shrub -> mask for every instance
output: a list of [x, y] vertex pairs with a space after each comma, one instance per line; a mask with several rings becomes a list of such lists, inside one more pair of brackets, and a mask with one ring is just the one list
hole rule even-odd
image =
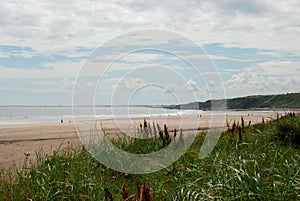
[[294, 116], [296, 115], [288, 115], [284, 117], [281, 117], [283, 118], [279, 121], [278, 121], [276, 125], [275, 138], [285, 144], [290, 144], [296, 146], [300, 146], [300, 119], [296, 117]]

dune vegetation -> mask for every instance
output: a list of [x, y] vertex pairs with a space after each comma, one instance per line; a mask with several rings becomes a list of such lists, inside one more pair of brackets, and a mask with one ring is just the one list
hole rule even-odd
[[[292, 113], [282, 117], [259, 124], [249, 126], [245, 121], [243, 124], [228, 125], [228, 131], [223, 133], [217, 145], [209, 156], [203, 159], [197, 157], [206, 133], [200, 133], [184, 156], [172, 165], [160, 171], [154, 173], [141, 175], [133, 175], [117, 172], [105, 167], [91, 157], [85, 149], [75, 149], [71, 147], [55, 151], [51, 156], [39, 151], [37, 161], [31, 162], [25, 157], [23, 168], [6, 172], [1, 171], [0, 186], [0, 200], [133, 200], [147, 201], [152, 200], [300, 200], [300, 118]], [[146, 140], [127, 141], [123, 140], [115, 140], [114, 143], [125, 150], [134, 153], [149, 152], [163, 148], [170, 140], [174, 140], [173, 136], [166, 137], [167, 130], [163, 129], [156, 137]]]

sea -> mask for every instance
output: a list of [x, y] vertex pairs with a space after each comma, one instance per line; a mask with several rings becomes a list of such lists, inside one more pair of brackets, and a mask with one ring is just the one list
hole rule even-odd
[[[194, 110], [186, 110], [168, 109], [157, 107], [134, 106], [130, 107], [116, 106], [118, 107], [102, 106], [96, 106], [91, 109], [91, 107], [83, 106], [78, 106], [73, 108], [72, 106], [0, 106], [0, 125], [28, 124], [37, 123], [60, 122], [62, 120], [65, 122], [71, 122], [75, 120], [79, 121], [91, 120], [100, 119], [131, 118], [140, 117], [173, 116], [192, 115], [199, 116], [199, 115], [211, 113], [210, 111]], [[254, 112], [254, 111], [226, 111], [226, 114], [230, 114], [237, 113], [242, 115], [246, 115]], [[255, 111], [256, 115], [265, 113], [274, 114], [274, 111], [266, 110]], [[217, 113], [224, 113], [224, 111], [220, 111]]]
[[181, 111], [179, 110], [149, 107], [121, 107], [97, 106], [92, 108], [85, 106], [77, 106], [75, 109], [71, 106], [0, 106], [0, 125], [28, 124], [35, 123], [62, 122], [61, 121], [67, 122], [76, 120], [77, 121], [81, 121], [99, 119], [127, 118], [142, 117], [153, 116], [151, 117], [160, 116], [166, 116], [187, 115], [192, 114], [197, 115], [203, 112], [198, 110], [189, 110]]

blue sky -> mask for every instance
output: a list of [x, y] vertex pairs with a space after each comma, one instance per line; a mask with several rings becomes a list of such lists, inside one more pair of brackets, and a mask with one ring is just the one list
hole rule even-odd
[[[169, 104], [214, 98], [235, 97], [256, 94], [272, 94], [294, 92], [299, 92], [300, 80], [300, 20], [300, 2], [295, 0], [279, 1], [275, 0], [261, 1], [257, 0], [249, 1], [236, 0], [222, 1], [215, 0], [183, 1], [81, 1], [46, 1], [40, 0], [22, 1], [0, 1], [0, 105], [71, 105], [74, 85], [82, 97], [94, 97], [94, 104]], [[92, 70], [88, 73], [92, 78], [76, 81], [77, 72], [83, 72], [90, 64]], [[201, 74], [197, 73], [179, 57], [173, 54], [174, 52], [197, 64]], [[132, 33], [145, 29], [158, 29], [151, 37]], [[108, 64], [124, 53], [123, 57], [115, 62], [108, 70], [104, 64]], [[136, 50], [154, 45], [156, 50]], [[202, 69], [201, 65], [213, 65], [217, 68]], [[160, 34], [159, 30], [170, 30], [170, 34]], [[158, 51], [159, 48], [172, 50], [173, 52]], [[82, 104], [91, 102], [87, 99], [79, 100]], [[192, 41], [196, 46], [187, 45], [186, 41]], [[137, 51], [126, 53], [129, 48]]]

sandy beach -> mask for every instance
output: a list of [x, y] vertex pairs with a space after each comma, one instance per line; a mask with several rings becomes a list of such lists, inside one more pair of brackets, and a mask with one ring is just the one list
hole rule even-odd
[[[0, 166], [5, 170], [16, 165], [17, 168], [21, 168], [25, 158], [25, 153], [30, 154], [28, 159], [33, 161], [36, 157], [36, 151], [42, 150], [43, 153], [50, 154], [55, 150], [64, 148], [67, 146], [82, 147], [81, 142], [77, 135], [76, 130], [75, 123], [62, 123], [64, 124], [59, 123], [41, 123], [17, 125], [10, 125], [0, 126]], [[179, 116], [175, 116], [153, 117], [154, 118], [145, 117], [148, 122], [152, 122], [159, 123], [162, 127], [165, 123], [170, 130], [182, 128], [185, 129], [186, 133], [192, 130], [204, 130], [210, 126], [221, 127], [225, 128], [226, 124], [221, 120], [214, 125], [210, 125], [211, 119], [211, 115], [207, 114], [207, 115], [204, 114], [200, 116], [191, 115]], [[138, 126], [144, 122], [144, 118], [134, 118], [132, 119], [104, 120], [98, 121], [102, 128], [108, 134], [117, 135], [121, 132], [125, 133], [131, 130], [135, 130]], [[226, 115], [227, 120], [232, 124], [234, 120], [239, 121], [241, 116], [243, 116], [247, 126], [251, 120], [251, 124], [262, 122], [263, 117], [266, 121], [272, 118], [276, 118], [276, 114], [272, 112], [261, 112], [257, 111], [252, 113], [238, 112], [231, 113]]]
[[25, 157], [25, 153], [30, 154], [27, 158], [33, 162], [36, 157], [36, 151], [41, 151], [46, 154], [51, 154], [55, 150], [59, 148], [64, 148], [69, 145], [78, 147], [81, 145], [80, 141], [77, 136], [74, 124], [45, 123], [41, 124], [30, 124], [18, 125], [0, 126], [0, 160], [1, 168], [7, 169], [14, 166], [15, 164], [17, 168], [22, 167]]

